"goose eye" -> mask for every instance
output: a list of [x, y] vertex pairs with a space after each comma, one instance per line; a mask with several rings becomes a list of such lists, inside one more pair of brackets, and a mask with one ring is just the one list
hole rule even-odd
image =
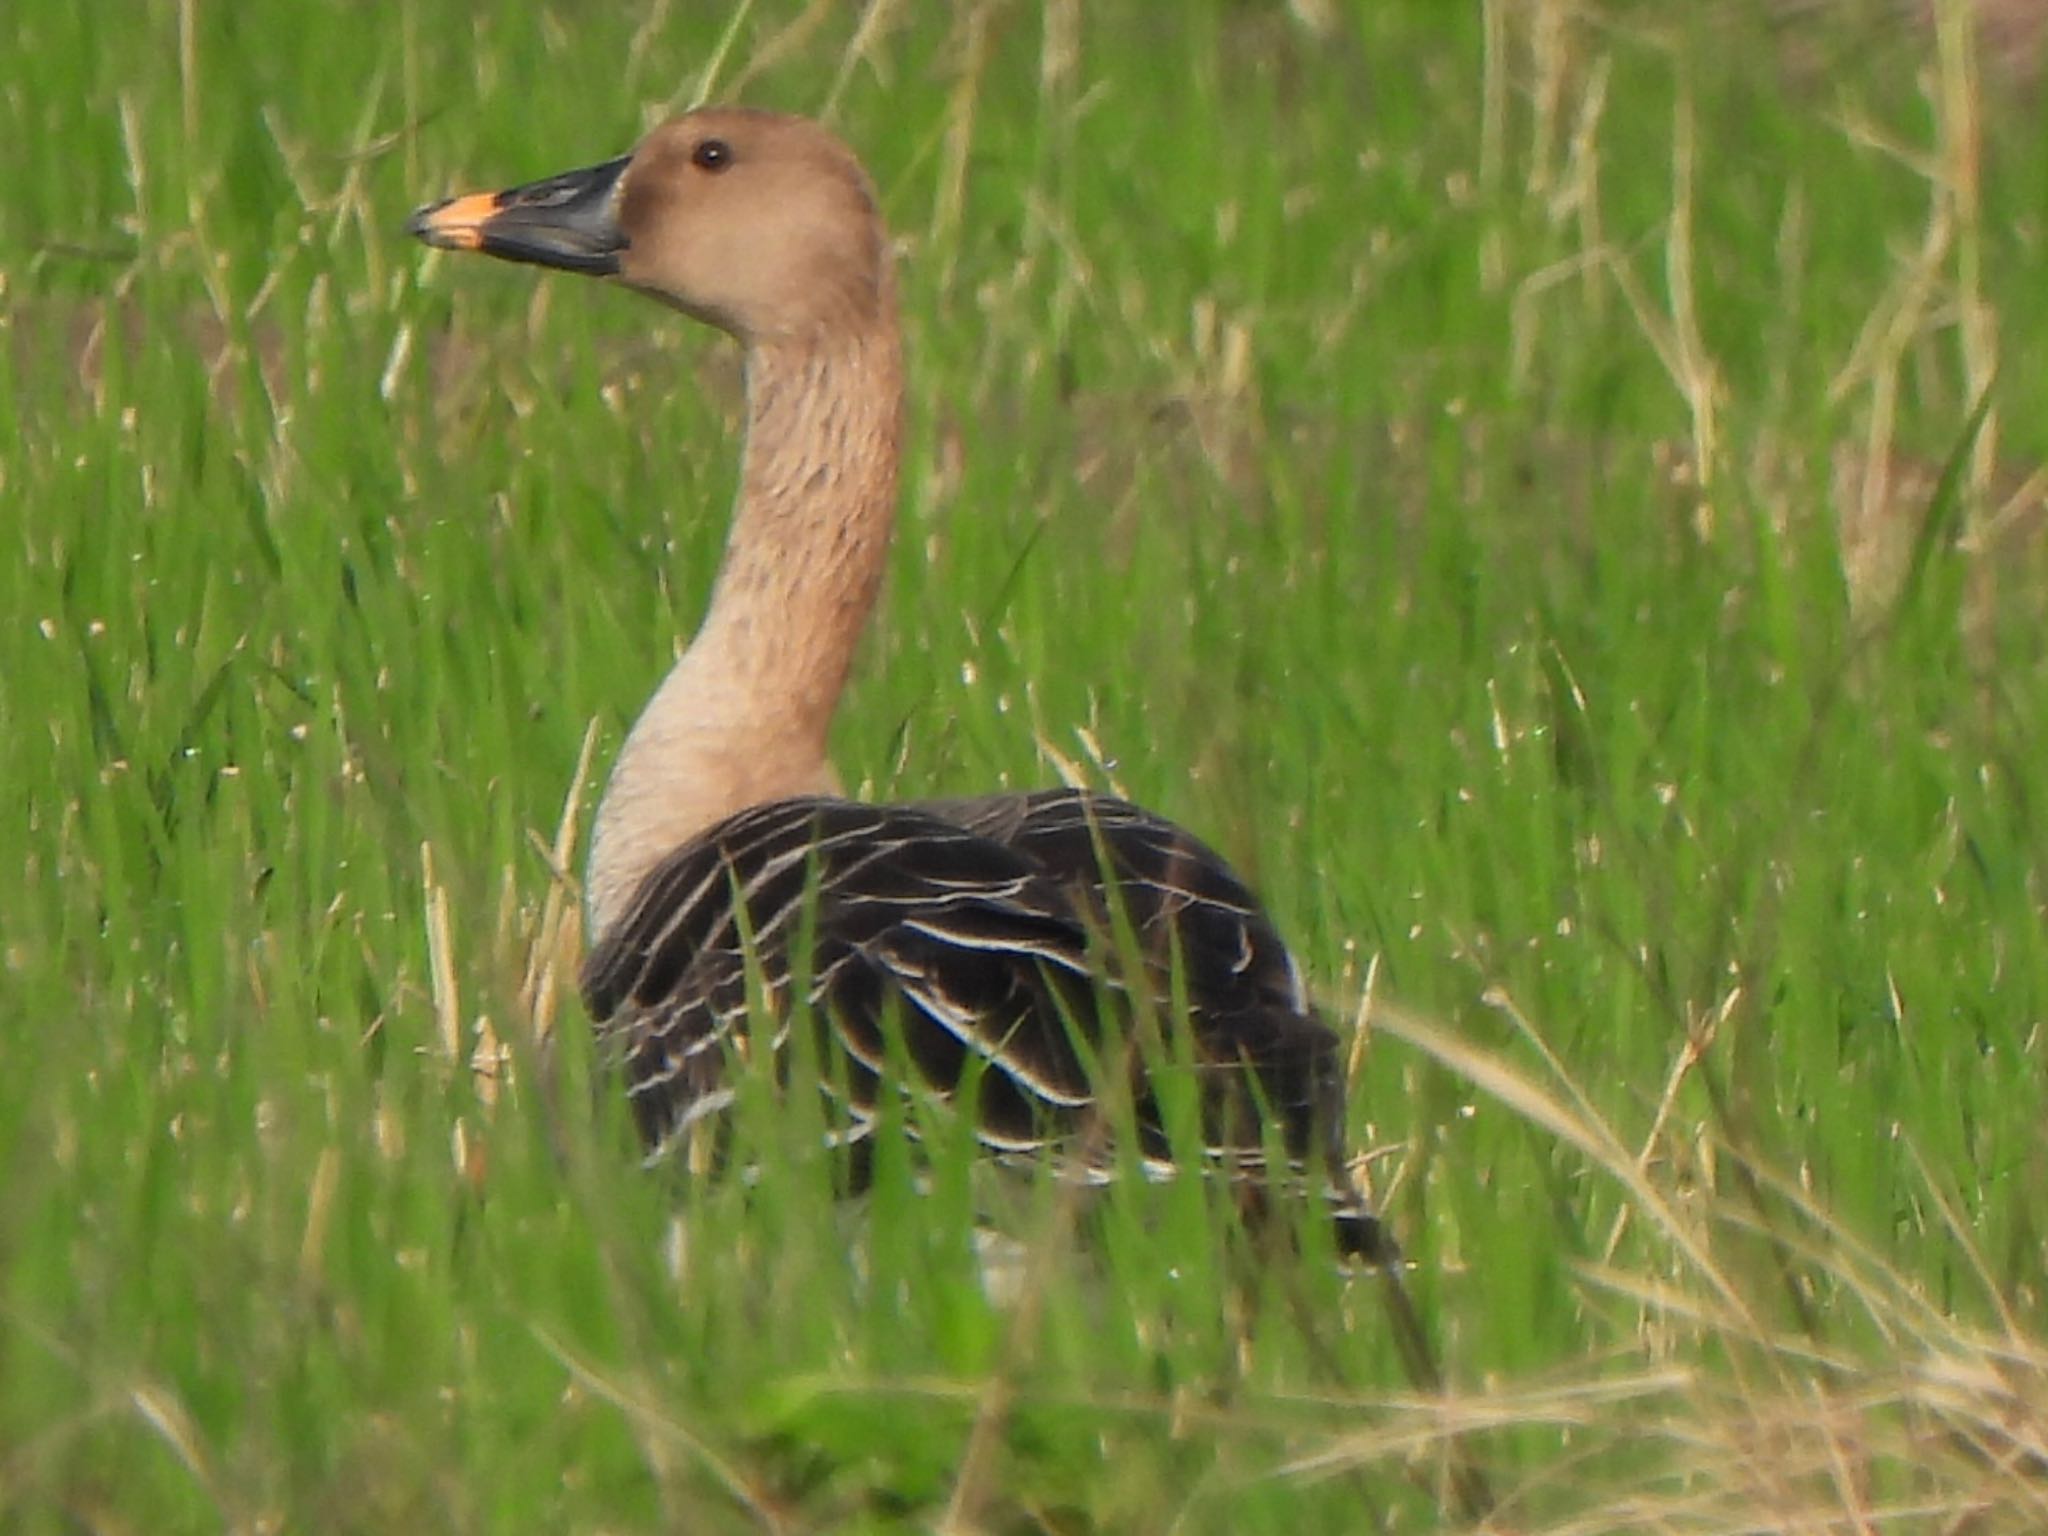
[[711, 172], [721, 172], [731, 164], [732, 154], [730, 148], [723, 140], [707, 139], [695, 145], [692, 155], [692, 163], [699, 168]]

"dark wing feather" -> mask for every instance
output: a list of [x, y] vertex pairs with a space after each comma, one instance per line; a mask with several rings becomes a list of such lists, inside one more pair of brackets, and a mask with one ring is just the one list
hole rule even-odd
[[1177, 944], [1194, 1004], [1227, 1014], [1239, 1009], [1276, 1008], [1305, 1018], [1311, 1012], [1297, 964], [1255, 897], [1218, 854], [1181, 827], [1125, 801], [1080, 790], [1065, 789], [932, 804], [926, 808], [1025, 855], [1036, 866], [1098, 906], [1117, 904], [1143, 944], [1162, 947]]
[[[1284, 1144], [1293, 1159], [1323, 1165], [1344, 1248], [1370, 1258], [1391, 1259], [1394, 1246], [1349, 1178], [1343, 1141], [1343, 1091], [1336, 1037], [1311, 1006], [1297, 962], [1255, 896], [1222, 858], [1184, 828], [1127, 801], [1074, 788], [929, 803], [928, 809], [1028, 855], [1040, 869], [1064, 883], [1075, 903], [1103, 913], [1114, 905], [1155, 964], [1155, 981], [1165, 986], [1177, 964], [1198, 1059], [1212, 1065], [1203, 1093], [1213, 1140], [1258, 1139], [1259, 1127], [1246, 1119], [1252, 1083], [1260, 1106], [1277, 1117]], [[1218, 1120], [1236, 1131], [1217, 1136]]]
[[1066, 1030], [1033, 1028], [1091, 993], [1085, 938], [1055, 889], [1018, 854], [922, 811], [821, 799], [778, 802], [739, 813], [663, 861], [585, 965], [584, 994], [601, 1036], [621, 1051], [642, 1137], [657, 1151], [704, 1114], [723, 1106], [722, 1074], [755, 991], [780, 1025], [772, 1043], [779, 1047], [799, 1001], [830, 1026], [846, 1060], [851, 1135], [861, 1134], [886, 1068], [885, 1020], [893, 1009], [908, 1057], [931, 1088], [951, 1089], [979, 1057], [983, 1110], [1010, 1140], [1037, 1145], [1035, 1104], [1078, 1110], [1089, 1102], [1089, 1079]]
[[[1095, 1128], [1097, 1075], [1084, 1058], [1121, 1039], [1136, 1008], [1172, 1016], [1168, 998], [1184, 997], [1204, 1132], [1213, 1155], [1240, 1170], [1259, 1167], [1269, 1117], [1293, 1163], [1318, 1166], [1328, 1183], [1345, 1246], [1372, 1259], [1392, 1251], [1344, 1172], [1336, 1038], [1306, 1004], [1295, 962], [1250, 893], [1219, 858], [1185, 831], [1122, 801], [1068, 790], [918, 806], [873, 806], [826, 798], [774, 802], [732, 816], [661, 863], [587, 961], [582, 988], [601, 1039], [621, 1056], [638, 1127], [653, 1156], [729, 1101], [727, 1053], [750, 1046], [750, 1000], [758, 995], [780, 1050], [793, 1017], [810, 1016], [838, 1050], [827, 1075], [840, 1093], [839, 1136], [861, 1140], [889, 1080], [887, 1021], [925, 1088], [948, 1094], [971, 1078], [980, 1138], [998, 1155], [1073, 1154]], [[1132, 1100], [1148, 1159], [1169, 1153], [1142, 1059], [1130, 1055]]]

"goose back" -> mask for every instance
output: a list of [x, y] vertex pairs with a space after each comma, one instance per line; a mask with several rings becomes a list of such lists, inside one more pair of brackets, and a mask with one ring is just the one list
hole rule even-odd
[[[601, 1040], [622, 1065], [636, 1124], [652, 1159], [731, 1100], [735, 1058], [762, 1040], [781, 1053], [802, 1020], [817, 1030], [832, 1139], [858, 1146], [872, 1133], [888, 1093], [920, 1090], [955, 1102], [996, 1157], [1051, 1159], [1072, 1177], [1103, 1178], [1116, 1163], [1108, 1128], [1126, 1107], [1146, 1169], [1163, 1175], [1176, 1165], [1159, 1087], [1166, 1072], [1190, 1071], [1206, 1162], [1236, 1178], [1315, 1180], [1330, 1201], [1344, 1247], [1374, 1260], [1389, 1252], [1385, 1234], [1349, 1181], [1341, 1155], [1342, 1081], [1335, 1036], [1306, 1002], [1293, 956], [1230, 866], [1182, 828], [1119, 799], [1064, 790], [885, 807], [820, 797], [779, 800], [732, 816], [664, 859], [587, 960], [582, 987]], [[1269, 1130], [1289, 1166], [1266, 1168]], [[891, 1063], [892, 1034], [915, 1083]]]

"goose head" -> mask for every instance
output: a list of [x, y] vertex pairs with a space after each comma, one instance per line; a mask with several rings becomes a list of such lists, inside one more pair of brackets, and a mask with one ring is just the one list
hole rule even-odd
[[406, 229], [429, 245], [616, 279], [752, 345], [885, 321], [891, 302], [888, 243], [870, 183], [852, 153], [834, 135], [810, 120], [748, 109], [714, 108], [687, 113], [657, 127], [628, 155], [505, 190], [452, 197], [416, 211]]

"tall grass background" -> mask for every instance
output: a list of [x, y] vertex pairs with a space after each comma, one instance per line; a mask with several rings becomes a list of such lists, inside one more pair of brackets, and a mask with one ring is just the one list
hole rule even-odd
[[[1432, 1531], [1472, 1520], [1455, 1470], [1483, 1465], [1501, 1531], [2048, 1529], [2048, 933], [2048, 683], [2042, 631], [2046, 196], [2030, 7], [2017, 3], [1197, 3], [247, 6], [168, 0], [109, 9], [17, 0], [0, 64], [0, 785], [0, 1129], [0, 1525], [12, 1530]], [[609, 754], [708, 589], [734, 479], [737, 367], [729, 346], [601, 286], [428, 255], [398, 234], [415, 203], [612, 156], [668, 111], [708, 96], [827, 115], [871, 164], [901, 248], [914, 421], [892, 583], [835, 738], [847, 784], [883, 797], [1077, 780], [1119, 788], [1201, 830], [1260, 885], [1350, 1039], [1352, 1138], [1403, 1242], [1450, 1384], [1435, 1398], [1405, 1382], [1371, 1282], [1249, 1241], [1200, 1185], [1126, 1189], [1085, 1210], [1048, 1186], [1006, 1196], [1025, 1298], [989, 1297], [974, 1236], [989, 1197], [940, 1146], [922, 1179], [896, 1154], [855, 1206], [760, 1083], [739, 1112], [767, 1170], [753, 1188], [641, 1173], [573, 997], [579, 833]]]

